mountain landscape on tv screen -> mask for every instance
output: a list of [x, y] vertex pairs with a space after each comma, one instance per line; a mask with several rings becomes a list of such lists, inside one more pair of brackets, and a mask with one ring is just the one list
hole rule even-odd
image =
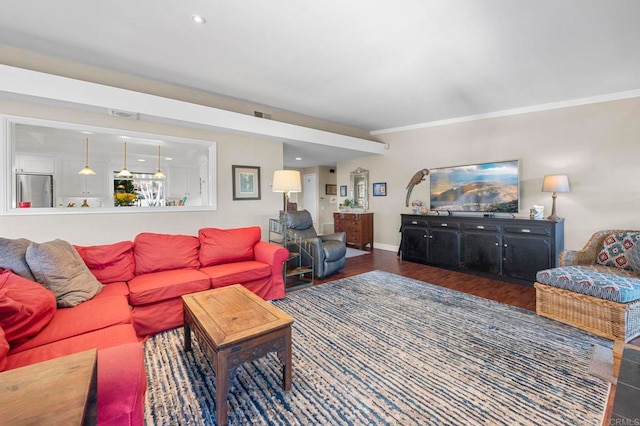
[[463, 211], [504, 212], [517, 212], [518, 208], [518, 185], [495, 182], [473, 182], [450, 188], [444, 190], [438, 194], [433, 194], [431, 198], [431, 204], [438, 210]]

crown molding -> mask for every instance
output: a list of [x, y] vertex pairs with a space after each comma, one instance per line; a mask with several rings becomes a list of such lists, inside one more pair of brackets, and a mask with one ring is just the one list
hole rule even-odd
[[410, 125], [371, 131], [370, 134], [374, 136], [379, 135], [400, 132], [432, 127], [442, 126], [480, 120], [544, 111], [571, 107], [604, 102], [640, 97], [640, 90], [635, 90], [620, 92], [597, 96], [570, 100], [512, 109], [481, 114], [460, 117]]

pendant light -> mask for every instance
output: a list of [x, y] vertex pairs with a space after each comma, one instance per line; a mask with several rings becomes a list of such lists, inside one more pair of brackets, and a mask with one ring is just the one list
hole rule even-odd
[[88, 138], [86, 138], [86, 158], [85, 165], [78, 173], [78, 174], [83, 175], [94, 175], [97, 173], [92, 169], [90, 168], [88, 164], [89, 154], [88, 152], [89, 146]]
[[160, 167], [160, 146], [158, 146], [158, 167], [157, 171], [153, 174], [153, 178], [158, 179], [164, 179], [166, 176], [162, 171]]
[[124, 142], [124, 166], [122, 170], [115, 176], [119, 177], [131, 177], [132, 173], [127, 169], [127, 142]]

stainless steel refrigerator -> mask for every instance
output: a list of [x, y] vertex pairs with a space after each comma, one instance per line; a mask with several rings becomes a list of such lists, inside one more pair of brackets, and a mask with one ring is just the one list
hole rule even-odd
[[18, 207], [18, 203], [22, 201], [31, 202], [31, 207], [53, 207], [53, 175], [35, 174], [16, 174], [16, 207]]

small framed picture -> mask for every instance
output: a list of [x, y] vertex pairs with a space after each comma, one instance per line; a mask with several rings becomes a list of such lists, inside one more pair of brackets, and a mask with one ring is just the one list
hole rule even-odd
[[373, 183], [373, 196], [385, 196], [387, 195], [386, 190], [386, 182], [382, 182], [380, 183]]
[[337, 185], [335, 184], [326, 184], [325, 189], [326, 196], [327, 195], [337, 195]]
[[345, 185], [341, 185], [340, 188], [340, 196], [345, 197], [347, 196], [347, 186]]
[[252, 166], [246, 166], [232, 165], [233, 200], [261, 200], [260, 189], [260, 167]]

